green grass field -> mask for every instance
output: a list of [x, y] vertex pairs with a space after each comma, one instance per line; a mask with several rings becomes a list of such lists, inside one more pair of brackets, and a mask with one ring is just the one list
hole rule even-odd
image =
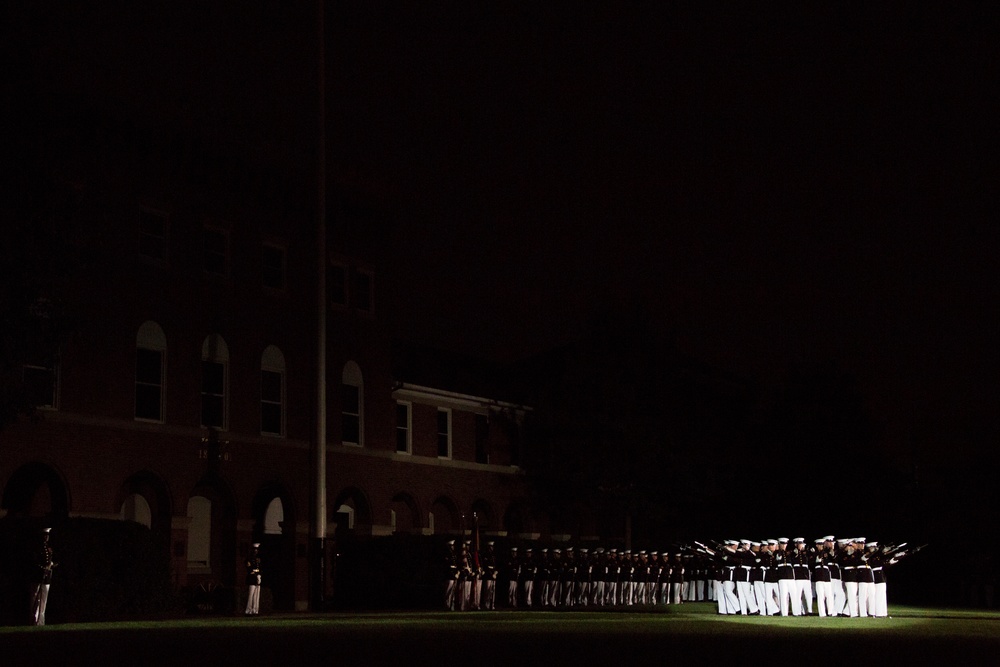
[[43, 628], [19, 627], [0, 628], [0, 640], [5, 664], [169, 664], [312, 665], [620, 665], [642, 660], [699, 662], [735, 659], [778, 661], [800, 658], [813, 665], [855, 661], [884, 664], [1000, 665], [1000, 612], [890, 606], [890, 619], [806, 618], [773, 618], [717, 616], [712, 605], [701, 603], [655, 610], [595, 612], [591, 611], [407, 612], [270, 615], [251, 619], [218, 617], [161, 621], [54, 625]]

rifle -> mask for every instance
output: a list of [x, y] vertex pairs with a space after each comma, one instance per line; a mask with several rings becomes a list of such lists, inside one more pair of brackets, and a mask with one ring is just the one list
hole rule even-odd
[[693, 540], [691, 545], [685, 545], [684, 550], [694, 553], [698, 553], [711, 556], [715, 556], [717, 551], [696, 540]]
[[905, 549], [907, 543], [904, 543], [896, 547], [895, 547], [886, 554], [890, 560], [895, 559], [897, 562], [905, 557], [914, 555], [928, 546], [927, 543], [907, 549]]

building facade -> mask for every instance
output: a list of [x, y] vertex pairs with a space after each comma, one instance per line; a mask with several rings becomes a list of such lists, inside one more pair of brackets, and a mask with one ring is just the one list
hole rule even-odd
[[[137, 521], [148, 526], [169, 554], [176, 587], [237, 585], [250, 543], [259, 541], [276, 608], [305, 609], [310, 593], [309, 543], [315, 507], [313, 473], [318, 374], [316, 217], [303, 186], [245, 148], [160, 127], [153, 132], [117, 118], [96, 122], [71, 114], [55, 119], [39, 136], [41, 192], [66, 203], [60, 215], [42, 216], [35, 222], [50, 226], [67, 254], [40, 283], [39, 302], [64, 314], [70, 326], [55, 358], [43, 354], [23, 365], [23, 381], [39, 406], [36, 417], [10, 423], [0, 435], [0, 515], [58, 519], [79, 516]], [[393, 346], [379, 315], [375, 269], [332, 246], [326, 254], [326, 491], [327, 537], [455, 533], [471, 529], [473, 515], [484, 533], [531, 532], [526, 519], [527, 480], [517, 461], [519, 431], [529, 408], [501, 399], [412, 381], [393, 366]]]

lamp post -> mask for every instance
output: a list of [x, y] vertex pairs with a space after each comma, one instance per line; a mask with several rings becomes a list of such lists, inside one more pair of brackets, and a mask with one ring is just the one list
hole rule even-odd
[[318, 257], [316, 290], [317, 339], [316, 418], [313, 452], [313, 503], [310, 557], [310, 608], [315, 611], [321, 609], [324, 603], [326, 560], [325, 555], [326, 521], [326, 328], [327, 323], [326, 304], [326, 178], [325, 35], [324, 0], [317, 0], [318, 45], [318, 105], [317, 208], [316, 241]]

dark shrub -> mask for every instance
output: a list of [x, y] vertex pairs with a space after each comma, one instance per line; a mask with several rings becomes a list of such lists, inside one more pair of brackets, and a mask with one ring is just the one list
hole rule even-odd
[[[165, 545], [157, 544], [148, 528], [134, 522], [81, 518], [72, 518], [53, 525], [50, 539], [56, 563], [46, 616], [49, 623], [131, 619], [158, 616], [173, 611], [168, 552]], [[0, 521], [0, 567], [5, 575], [0, 584], [5, 593], [1, 597], [3, 623], [27, 623], [30, 603], [30, 574], [40, 526], [36, 521], [6, 518]]]

